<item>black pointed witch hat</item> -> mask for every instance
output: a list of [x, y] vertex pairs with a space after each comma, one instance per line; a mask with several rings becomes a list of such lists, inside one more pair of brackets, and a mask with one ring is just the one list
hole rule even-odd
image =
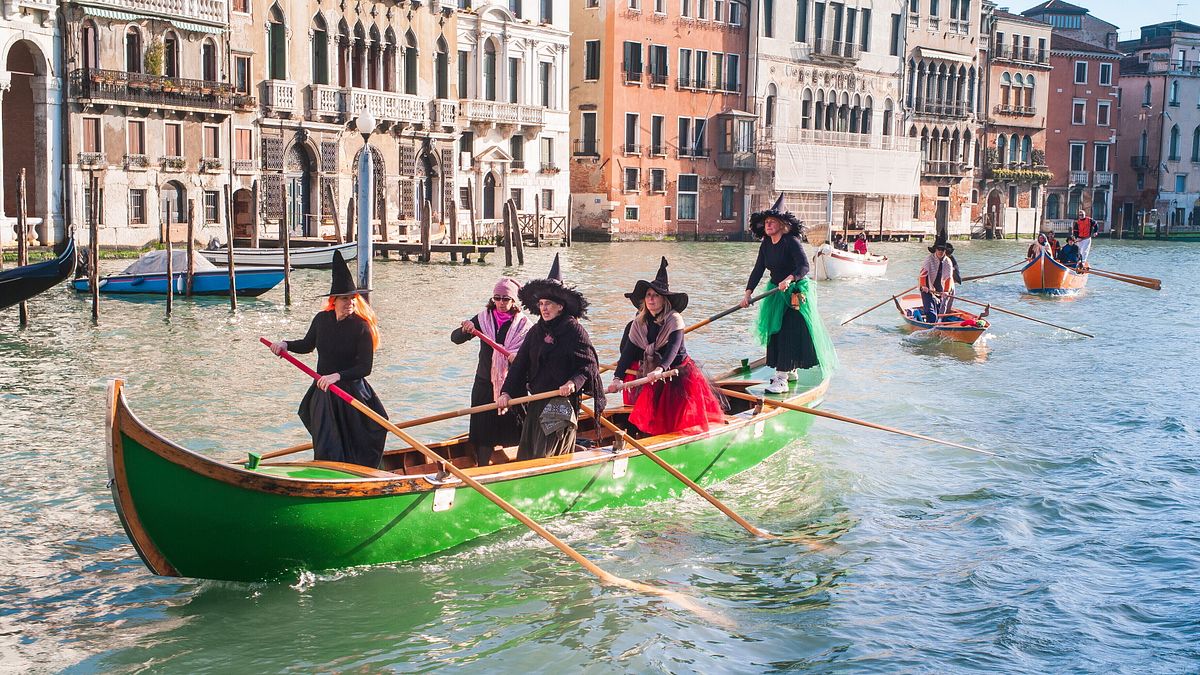
[[768, 209], [756, 212], [751, 215], [749, 223], [750, 230], [756, 237], [761, 238], [765, 236], [765, 222], [767, 218], [772, 217], [779, 219], [787, 226], [789, 236], [799, 236], [801, 228], [798, 218], [790, 212], [783, 210], [784, 194], [780, 193], [774, 204]]
[[547, 278], [531, 280], [524, 284], [518, 292], [518, 297], [526, 309], [535, 315], [539, 313], [537, 305], [539, 299], [548, 299], [563, 306], [563, 313], [578, 319], [586, 317], [586, 311], [589, 303], [583, 295], [577, 290], [564, 284], [562, 277], [559, 256], [557, 252]]
[[668, 300], [676, 312], [682, 312], [687, 306], [689, 301], [688, 294], [681, 292], [670, 291], [667, 271], [668, 263], [666, 258], [662, 257], [658, 271], [653, 281], [643, 280], [638, 280], [633, 291], [624, 295], [636, 307], [641, 309], [647, 289], [651, 289]]
[[369, 293], [370, 289], [357, 287], [354, 277], [340, 251], [335, 251], [333, 257], [331, 287], [327, 297], [338, 297]]

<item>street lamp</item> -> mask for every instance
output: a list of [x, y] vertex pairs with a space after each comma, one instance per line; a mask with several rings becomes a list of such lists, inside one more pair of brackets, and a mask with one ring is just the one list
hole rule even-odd
[[363, 288], [371, 288], [371, 268], [373, 255], [372, 246], [372, 216], [374, 197], [372, 148], [369, 140], [376, 127], [376, 119], [368, 108], [363, 108], [354, 119], [356, 128], [363, 138], [363, 146], [358, 163], [358, 181], [357, 204], [358, 226], [358, 287]]

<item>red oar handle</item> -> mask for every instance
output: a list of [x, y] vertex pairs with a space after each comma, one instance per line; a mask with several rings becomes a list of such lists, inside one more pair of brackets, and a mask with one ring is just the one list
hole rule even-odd
[[496, 342], [477, 330], [473, 330], [472, 334], [478, 337], [482, 341], [504, 356], [506, 358], [510, 357], [512, 353]]
[[[318, 373], [310, 368], [290, 353], [285, 350], [278, 355], [287, 360], [315, 380], [321, 377]], [[328, 386], [328, 391], [336, 395], [342, 399], [347, 403], [352, 405], [352, 397], [346, 392], [334, 384]], [[264, 337], [260, 337], [260, 342], [269, 347], [273, 344]]]

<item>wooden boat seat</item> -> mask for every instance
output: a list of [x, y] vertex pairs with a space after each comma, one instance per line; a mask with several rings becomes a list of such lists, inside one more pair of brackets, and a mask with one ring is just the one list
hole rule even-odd
[[751, 387], [766, 384], [768, 381], [762, 380], [728, 379], [726, 380], [720, 380], [714, 383], [719, 387], [743, 391]]
[[[441, 472], [441, 463], [426, 463], [405, 467], [404, 473], [408, 475], [420, 475]], [[448, 462], [458, 468], [463, 469], [471, 468], [475, 466], [475, 461], [473, 457], [462, 456], [449, 459]]]
[[394, 479], [397, 475], [391, 472], [355, 464], [335, 461], [317, 460], [309, 460], [311, 461], [289, 462], [283, 463], [292, 466], [307, 466], [325, 468], [339, 471], [362, 477], [372, 477]]

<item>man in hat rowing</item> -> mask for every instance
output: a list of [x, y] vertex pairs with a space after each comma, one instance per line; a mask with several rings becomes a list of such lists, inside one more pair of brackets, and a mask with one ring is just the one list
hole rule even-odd
[[317, 372], [322, 376], [309, 387], [297, 412], [312, 437], [315, 460], [344, 462], [379, 468], [388, 431], [330, 392], [327, 387], [334, 384], [359, 400], [383, 417], [387, 417], [383, 404], [365, 378], [372, 372], [374, 352], [380, 342], [375, 314], [362, 295], [370, 291], [358, 287], [340, 251], [335, 251], [333, 259], [331, 286], [324, 309], [315, 316], [304, 339], [273, 342], [271, 349], [277, 356], [284, 351], [303, 354], [316, 350], [318, 354]]
[[954, 275], [953, 265], [947, 255], [948, 243], [940, 239], [927, 249], [930, 253], [924, 261], [919, 273], [918, 283], [922, 299], [924, 320], [930, 323], [939, 322], [939, 316], [943, 311], [944, 303], [949, 301], [953, 291]]

